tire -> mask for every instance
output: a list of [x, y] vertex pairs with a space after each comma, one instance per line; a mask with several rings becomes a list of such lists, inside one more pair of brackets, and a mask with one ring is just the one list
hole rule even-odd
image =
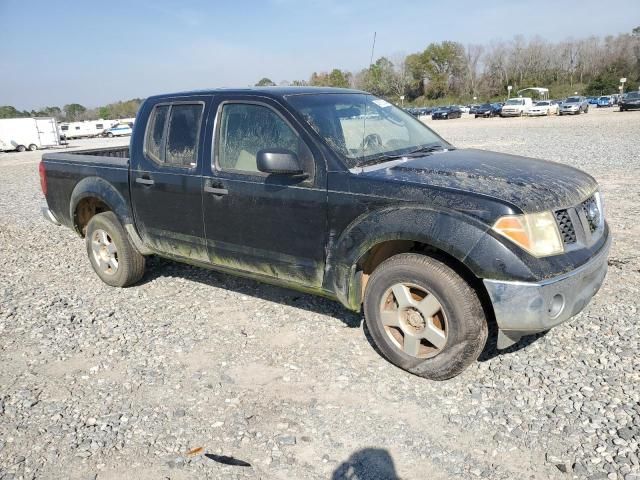
[[145, 268], [145, 259], [130, 242], [121, 224], [113, 212], [105, 212], [96, 215], [89, 221], [86, 234], [86, 246], [89, 259], [94, 270], [103, 282], [113, 287], [125, 287], [133, 284], [142, 278]]
[[114, 134], [110, 132], [109, 132], [105, 135], [109, 138], [113, 138], [114, 136]]
[[26, 151], [26, 147], [23, 145], [19, 145], [16, 147], [16, 151], [19, 152], [24, 152]]
[[[365, 321], [374, 343], [384, 357], [398, 367], [416, 375], [433, 380], [446, 380], [459, 374], [479, 357], [486, 343], [488, 332], [487, 321], [479, 298], [467, 282], [453, 270], [439, 260], [419, 254], [406, 253], [394, 256], [381, 263], [370, 276], [366, 288], [364, 300]], [[433, 344], [421, 335], [435, 339]], [[406, 335], [412, 331], [417, 335]], [[383, 325], [383, 317], [387, 325]], [[397, 300], [404, 297], [405, 301]]]
[[31, 151], [37, 151], [38, 149], [37, 145], [33, 144], [30, 144], [28, 148]]

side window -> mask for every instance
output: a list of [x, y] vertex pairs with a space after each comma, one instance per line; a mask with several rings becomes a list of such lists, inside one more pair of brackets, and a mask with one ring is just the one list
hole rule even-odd
[[223, 105], [221, 113], [220, 126], [218, 141], [218, 167], [224, 170], [229, 169], [250, 172], [258, 172], [256, 157], [259, 150], [269, 148], [283, 148], [296, 153], [299, 157], [302, 155], [304, 146], [295, 131], [276, 113], [268, 107], [252, 104], [230, 103]]
[[178, 104], [172, 106], [170, 116], [167, 141], [165, 162], [174, 166], [193, 167], [197, 164], [197, 152], [200, 128], [203, 106], [200, 104]]
[[165, 106], [156, 106], [150, 116], [147, 126], [145, 142], [145, 152], [149, 158], [157, 163], [164, 163], [164, 150], [163, 145], [165, 126], [167, 119], [169, 110], [169, 106], [163, 105]]

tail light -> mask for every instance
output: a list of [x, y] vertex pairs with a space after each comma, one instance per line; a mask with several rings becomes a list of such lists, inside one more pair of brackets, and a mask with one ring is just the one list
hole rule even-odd
[[46, 171], [44, 163], [41, 161], [39, 165], [39, 169], [40, 183], [42, 191], [45, 197], [46, 197], [47, 193], [47, 182]]

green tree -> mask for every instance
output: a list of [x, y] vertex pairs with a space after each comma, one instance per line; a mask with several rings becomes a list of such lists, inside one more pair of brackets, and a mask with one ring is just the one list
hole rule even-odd
[[465, 63], [464, 58], [465, 52], [463, 46], [456, 42], [445, 41], [438, 43], [432, 43], [422, 52], [410, 55], [406, 59], [407, 68], [414, 80], [422, 81], [424, 94], [430, 98], [440, 98], [447, 95], [459, 93], [461, 80], [464, 76]]
[[68, 121], [74, 121], [80, 117], [86, 110], [85, 106], [75, 103], [71, 104], [66, 104], [63, 108], [65, 115], [65, 119]]
[[0, 106], [0, 118], [9, 118], [26, 117], [30, 116], [28, 112], [22, 112], [18, 111], [15, 107], [11, 106]]
[[261, 87], [264, 86], [274, 86], [276, 85], [271, 79], [264, 77], [255, 84], [255, 86]]

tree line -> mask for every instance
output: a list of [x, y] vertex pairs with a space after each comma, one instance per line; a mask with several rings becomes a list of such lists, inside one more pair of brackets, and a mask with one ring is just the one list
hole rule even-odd
[[[313, 72], [307, 80], [281, 81], [279, 85], [306, 86], [355, 87], [398, 103], [403, 96], [407, 103], [422, 105], [448, 102], [455, 103], [497, 99], [507, 97], [507, 85], [512, 85], [513, 92], [526, 87], [548, 87], [553, 98], [561, 98], [576, 92], [587, 95], [617, 94], [620, 78], [627, 78], [625, 90], [636, 90], [640, 84], [640, 25], [631, 32], [614, 36], [569, 39], [554, 43], [537, 36], [528, 39], [519, 35], [508, 41], [499, 41], [484, 45], [446, 41], [430, 43], [424, 50], [405, 56], [400, 55], [393, 58], [381, 57], [367, 68], [354, 72], [336, 68], [326, 72]], [[59, 121], [71, 121], [135, 117], [142, 100], [138, 98], [90, 109], [77, 103], [66, 104], [62, 107], [52, 106], [30, 111], [20, 111], [12, 106], [0, 106], [0, 118], [44, 116], [54, 117]], [[256, 83], [257, 86], [277, 85], [266, 76]]]
[[[302, 85], [358, 88], [397, 102], [402, 95], [407, 102], [419, 104], [440, 103], [445, 100], [470, 101], [475, 97], [480, 101], [507, 97], [507, 86], [511, 84], [513, 93], [526, 87], [548, 87], [552, 97], [560, 98], [578, 92], [585, 95], [617, 94], [620, 78], [626, 78], [625, 91], [637, 89], [640, 84], [640, 26], [630, 33], [601, 38], [594, 36], [578, 40], [570, 39], [554, 43], [537, 36], [529, 39], [518, 35], [510, 41], [501, 41], [483, 45], [474, 44], [464, 45], [458, 42], [446, 41], [431, 43], [422, 51], [395, 58], [380, 57], [367, 68], [357, 72], [335, 69], [328, 72], [313, 72], [308, 80], [284, 81], [279, 85]], [[263, 78], [255, 85], [276, 85], [271, 79]]]
[[29, 111], [25, 110], [21, 111], [12, 106], [0, 106], [0, 118], [46, 117], [53, 117], [60, 122], [67, 122], [88, 120], [128, 118], [135, 116], [142, 101], [142, 99], [137, 98], [126, 101], [122, 101], [109, 104], [95, 108], [89, 108], [77, 103], [73, 103], [65, 105], [61, 108], [57, 106], [51, 106]]

